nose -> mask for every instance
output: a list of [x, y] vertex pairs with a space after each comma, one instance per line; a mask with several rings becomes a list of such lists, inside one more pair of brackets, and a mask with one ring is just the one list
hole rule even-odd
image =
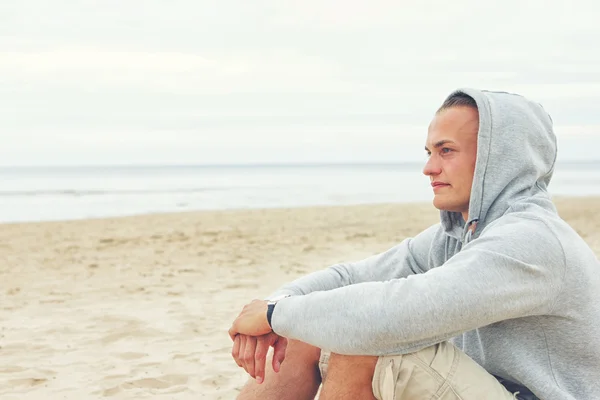
[[439, 163], [434, 155], [431, 155], [428, 159], [423, 169], [423, 174], [427, 176], [435, 176], [440, 174], [441, 172], [441, 167]]

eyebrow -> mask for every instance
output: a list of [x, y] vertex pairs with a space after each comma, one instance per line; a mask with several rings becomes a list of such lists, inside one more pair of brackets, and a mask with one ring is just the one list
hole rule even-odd
[[[449, 143], [453, 143], [454, 145], [454, 142], [450, 140], [442, 140], [437, 142], [436, 142], [433, 147], [437, 149], [438, 148], [444, 145]], [[430, 150], [425, 145], [425, 150], [428, 151]]]

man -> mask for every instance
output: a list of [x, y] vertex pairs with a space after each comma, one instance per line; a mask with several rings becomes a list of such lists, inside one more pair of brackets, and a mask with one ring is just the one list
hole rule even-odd
[[[321, 399], [494, 399], [600, 400], [600, 263], [586, 243], [559, 217], [547, 191], [556, 158], [556, 142], [550, 118], [541, 106], [517, 95], [466, 89], [453, 92], [439, 109], [429, 127], [426, 148], [429, 158], [423, 171], [430, 179], [434, 194], [433, 205], [440, 210], [441, 222], [383, 253], [355, 263], [335, 265], [292, 282], [271, 295], [272, 303], [256, 300], [245, 307], [230, 329], [235, 360], [258, 380], [245, 386], [239, 399], [313, 399], [324, 376]], [[273, 364], [264, 373], [266, 348], [274, 346]]]

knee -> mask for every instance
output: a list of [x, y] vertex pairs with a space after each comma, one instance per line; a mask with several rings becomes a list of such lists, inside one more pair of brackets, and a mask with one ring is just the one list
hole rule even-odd
[[303, 342], [289, 339], [286, 354], [286, 359], [292, 359], [301, 360], [310, 364], [318, 364], [319, 359], [321, 354], [321, 349]]

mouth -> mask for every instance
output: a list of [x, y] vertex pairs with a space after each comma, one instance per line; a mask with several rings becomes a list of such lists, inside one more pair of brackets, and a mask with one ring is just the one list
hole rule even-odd
[[446, 183], [440, 182], [432, 182], [431, 185], [434, 191], [438, 190], [445, 187], [449, 187], [450, 185]]

